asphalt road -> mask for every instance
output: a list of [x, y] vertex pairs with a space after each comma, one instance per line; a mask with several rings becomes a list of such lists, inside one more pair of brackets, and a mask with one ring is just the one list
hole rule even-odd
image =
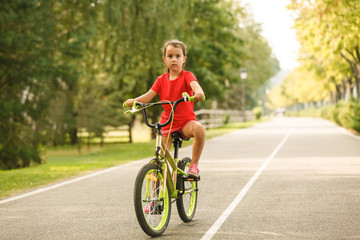
[[[360, 239], [360, 138], [347, 133], [326, 120], [306, 118], [281, 118], [207, 141], [200, 164], [201, 177], [197, 213], [192, 223], [183, 224], [177, 215], [176, 204], [172, 204], [172, 214], [169, 226], [161, 239], [322, 239]], [[133, 192], [134, 180], [138, 171], [148, 160], [141, 160], [58, 185], [32, 192], [28, 195], [0, 201], [0, 239], [143, 239], [151, 239], [142, 232], [137, 222], [133, 207]], [[192, 148], [184, 148], [181, 152], [182, 157], [190, 154]]]

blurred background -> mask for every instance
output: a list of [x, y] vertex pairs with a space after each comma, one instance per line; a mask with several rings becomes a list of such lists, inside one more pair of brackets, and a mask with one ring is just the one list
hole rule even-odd
[[[0, 7], [0, 169], [20, 168], [44, 162], [43, 150], [53, 146], [72, 145], [81, 150], [82, 145], [96, 139], [101, 145], [107, 142], [103, 139], [115, 132], [128, 132], [126, 141], [132, 141], [132, 128], [137, 121], [135, 116], [124, 116], [122, 104], [126, 99], [136, 97], [148, 91], [158, 76], [166, 71], [162, 59], [162, 46], [168, 39], [179, 39], [188, 45], [188, 59], [185, 69], [194, 73], [204, 90], [208, 100], [196, 105], [197, 109], [252, 111], [259, 117], [278, 115], [293, 115], [321, 116], [355, 131], [360, 131], [359, 77], [360, 65], [360, 3], [356, 0], [308, 0], [277, 1], [203, 0], [115, 0], [71, 0], [2, 0]], [[162, 109], [151, 111], [151, 119], [157, 119]], [[288, 20], [280, 20], [282, 15], [287, 14]], [[287, 39], [286, 31], [290, 31], [291, 39]], [[294, 44], [287, 49], [290, 40]]]

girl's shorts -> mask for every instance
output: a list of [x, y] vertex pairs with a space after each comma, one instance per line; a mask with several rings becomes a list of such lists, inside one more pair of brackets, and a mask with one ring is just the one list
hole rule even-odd
[[[186, 120], [174, 120], [171, 126], [171, 123], [168, 125], [162, 128], [161, 131], [162, 135], [165, 137], [169, 135], [169, 131], [171, 133], [177, 131], [179, 131], [181, 134], [183, 129], [190, 121], [199, 121], [195, 119], [188, 119]], [[171, 129], [169, 128], [171, 127]]]

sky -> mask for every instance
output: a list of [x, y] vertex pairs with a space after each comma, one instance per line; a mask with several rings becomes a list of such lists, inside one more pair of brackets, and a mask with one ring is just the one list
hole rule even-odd
[[255, 21], [262, 24], [262, 34], [268, 41], [272, 49], [274, 54], [280, 63], [282, 70], [287, 71], [294, 69], [297, 65], [297, 54], [299, 47], [299, 45], [296, 40], [296, 31], [291, 28], [293, 24], [293, 20], [291, 17], [290, 12], [285, 8], [290, 2], [292, 0], [241, 0], [242, 5], [247, 4], [250, 11], [253, 13]]

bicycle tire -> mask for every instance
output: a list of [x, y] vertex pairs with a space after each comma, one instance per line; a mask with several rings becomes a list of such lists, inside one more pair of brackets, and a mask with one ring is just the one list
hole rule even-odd
[[[195, 214], [197, 205], [198, 191], [198, 185], [197, 181], [185, 181], [183, 186], [183, 177], [184, 176], [178, 175], [177, 185], [177, 189], [181, 191], [183, 191], [182, 187], [185, 186], [185, 193], [179, 196], [176, 202], [178, 213], [183, 222], [190, 222], [193, 218]], [[191, 159], [187, 157], [178, 162], [178, 167], [183, 171], [187, 172], [190, 165]]]
[[[167, 185], [166, 187], [165, 198], [162, 200], [159, 195], [161, 187], [161, 183], [162, 175], [161, 171], [160, 166], [153, 163], [148, 163], [140, 169], [135, 181], [134, 192], [134, 204], [136, 216], [139, 223], [144, 232], [150, 236], [155, 237], [160, 236], [166, 229], [168, 225], [170, 219], [171, 211], [171, 199], [169, 190]], [[146, 211], [147, 207], [150, 209], [150, 211]]]

